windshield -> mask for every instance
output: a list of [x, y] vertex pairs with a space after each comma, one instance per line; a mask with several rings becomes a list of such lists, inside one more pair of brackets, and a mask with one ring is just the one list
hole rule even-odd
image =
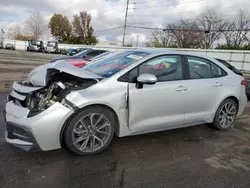
[[80, 52], [75, 54], [75, 55], [72, 56], [74, 57], [83, 56], [88, 50], [87, 48], [86, 50], [80, 51]]
[[40, 41], [31, 41], [32, 46], [33, 45], [35, 45], [39, 46], [40, 45]]
[[113, 75], [118, 72], [127, 67], [133, 63], [150, 54], [146, 52], [132, 51], [127, 51], [125, 52], [121, 52], [114, 55], [110, 57], [106, 58], [100, 60], [95, 62], [96, 63], [89, 64], [83, 67], [83, 69], [98, 75], [102, 77], [107, 78]]
[[47, 46], [54, 47], [56, 46], [56, 42], [48, 42]]

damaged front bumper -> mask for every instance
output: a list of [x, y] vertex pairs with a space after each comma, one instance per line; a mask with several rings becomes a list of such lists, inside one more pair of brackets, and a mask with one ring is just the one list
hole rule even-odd
[[72, 110], [66, 107], [60, 103], [56, 103], [47, 109], [37, 115], [32, 117], [28, 117], [29, 109], [19, 106], [12, 101], [8, 101], [6, 104], [5, 115], [6, 122], [5, 139], [7, 142], [22, 149], [29, 151], [40, 150], [45, 150], [43, 151], [57, 149], [61, 148], [60, 137], [62, 128], [65, 122], [70, 116], [73, 112]]
[[26, 151], [37, 151], [41, 150], [35, 139], [33, 135], [27, 128], [8, 122], [6, 122], [5, 137], [6, 141], [11, 144]]
[[59, 63], [61, 64], [46, 65], [38, 67], [31, 72], [25, 82], [14, 82], [12, 91], [7, 98], [5, 113], [6, 125], [5, 138], [7, 142], [26, 150], [35, 150], [39, 149], [44, 150], [51, 150], [61, 148], [61, 132], [65, 123], [68, 119], [79, 108], [67, 97], [73, 89], [85, 89], [98, 82], [98, 76], [83, 70], [71, 66], [66, 63]]

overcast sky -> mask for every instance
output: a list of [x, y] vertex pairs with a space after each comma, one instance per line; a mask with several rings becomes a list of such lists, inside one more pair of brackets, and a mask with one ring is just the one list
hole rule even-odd
[[[22, 24], [32, 11], [37, 11], [41, 12], [47, 22], [48, 22], [53, 13], [60, 13], [66, 15], [72, 21], [72, 16], [80, 11], [86, 11], [92, 14], [92, 24], [95, 30], [95, 35], [98, 36], [99, 41], [104, 43], [111, 42], [121, 43], [122, 40], [123, 28], [113, 30], [98, 32], [100, 30], [106, 29], [123, 25], [126, 6], [126, 0], [0, 0], [0, 27], [3, 27], [6, 32], [10, 26], [14, 24]], [[128, 25], [132, 25], [162, 28], [167, 23], [182, 19], [192, 18], [199, 14], [206, 9], [212, 9], [220, 11], [227, 19], [231, 19], [240, 9], [244, 10], [250, 13], [250, 0], [169, 0], [130, 0], [128, 16]], [[138, 35], [139, 37], [139, 44], [141, 45], [145, 43], [150, 35], [150, 31], [139, 29], [128, 28], [126, 34], [126, 43], [131, 43], [135, 44]], [[45, 39], [50, 35], [46, 34]]]

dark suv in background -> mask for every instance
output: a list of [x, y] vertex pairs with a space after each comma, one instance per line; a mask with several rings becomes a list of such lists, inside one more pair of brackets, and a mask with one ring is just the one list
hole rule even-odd
[[221, 59], [217, 59], [216, 57], [216, 61], [217, 60], [223, 64], [235, 73], [239, 75], [243, 76], [243, 74], [240, 70], [236, 69], [236, 68], [226, 61]]
[[94, 49], [87, 49], [85, 50], [84, 50], [72, 56], [66, 56], [55, 58], [54, 57], [51, 61], [51, 63], [61, 60], [77, 59], [80, 59], [87, 60], [87, 61], [96, 56], [108, 51], [104, 50]]

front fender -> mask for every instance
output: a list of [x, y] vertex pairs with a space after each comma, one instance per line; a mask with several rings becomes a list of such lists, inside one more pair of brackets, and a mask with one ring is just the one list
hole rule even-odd
[[126, 135], [129, 131], [128, 126], [128, 118], [127, 114], [128, 110], [127, 103], [127, 92], [126, 87], [123, 89], [119, 88], [119, 90], [111, 92], [106, 90], [102, 92], [101, 90], [97, 92], [97, 91], [94, 92], [90, 89], [83, 90], [79, 91], [73, 91], [65, 98], [75, 105], [80, 109], [83, 109], [90, 106], [95, 105], [102, 105], [107, 107], [113, 110], [117, 117], [119, 122], [119, 130], [117, 133], [118, 136]]

